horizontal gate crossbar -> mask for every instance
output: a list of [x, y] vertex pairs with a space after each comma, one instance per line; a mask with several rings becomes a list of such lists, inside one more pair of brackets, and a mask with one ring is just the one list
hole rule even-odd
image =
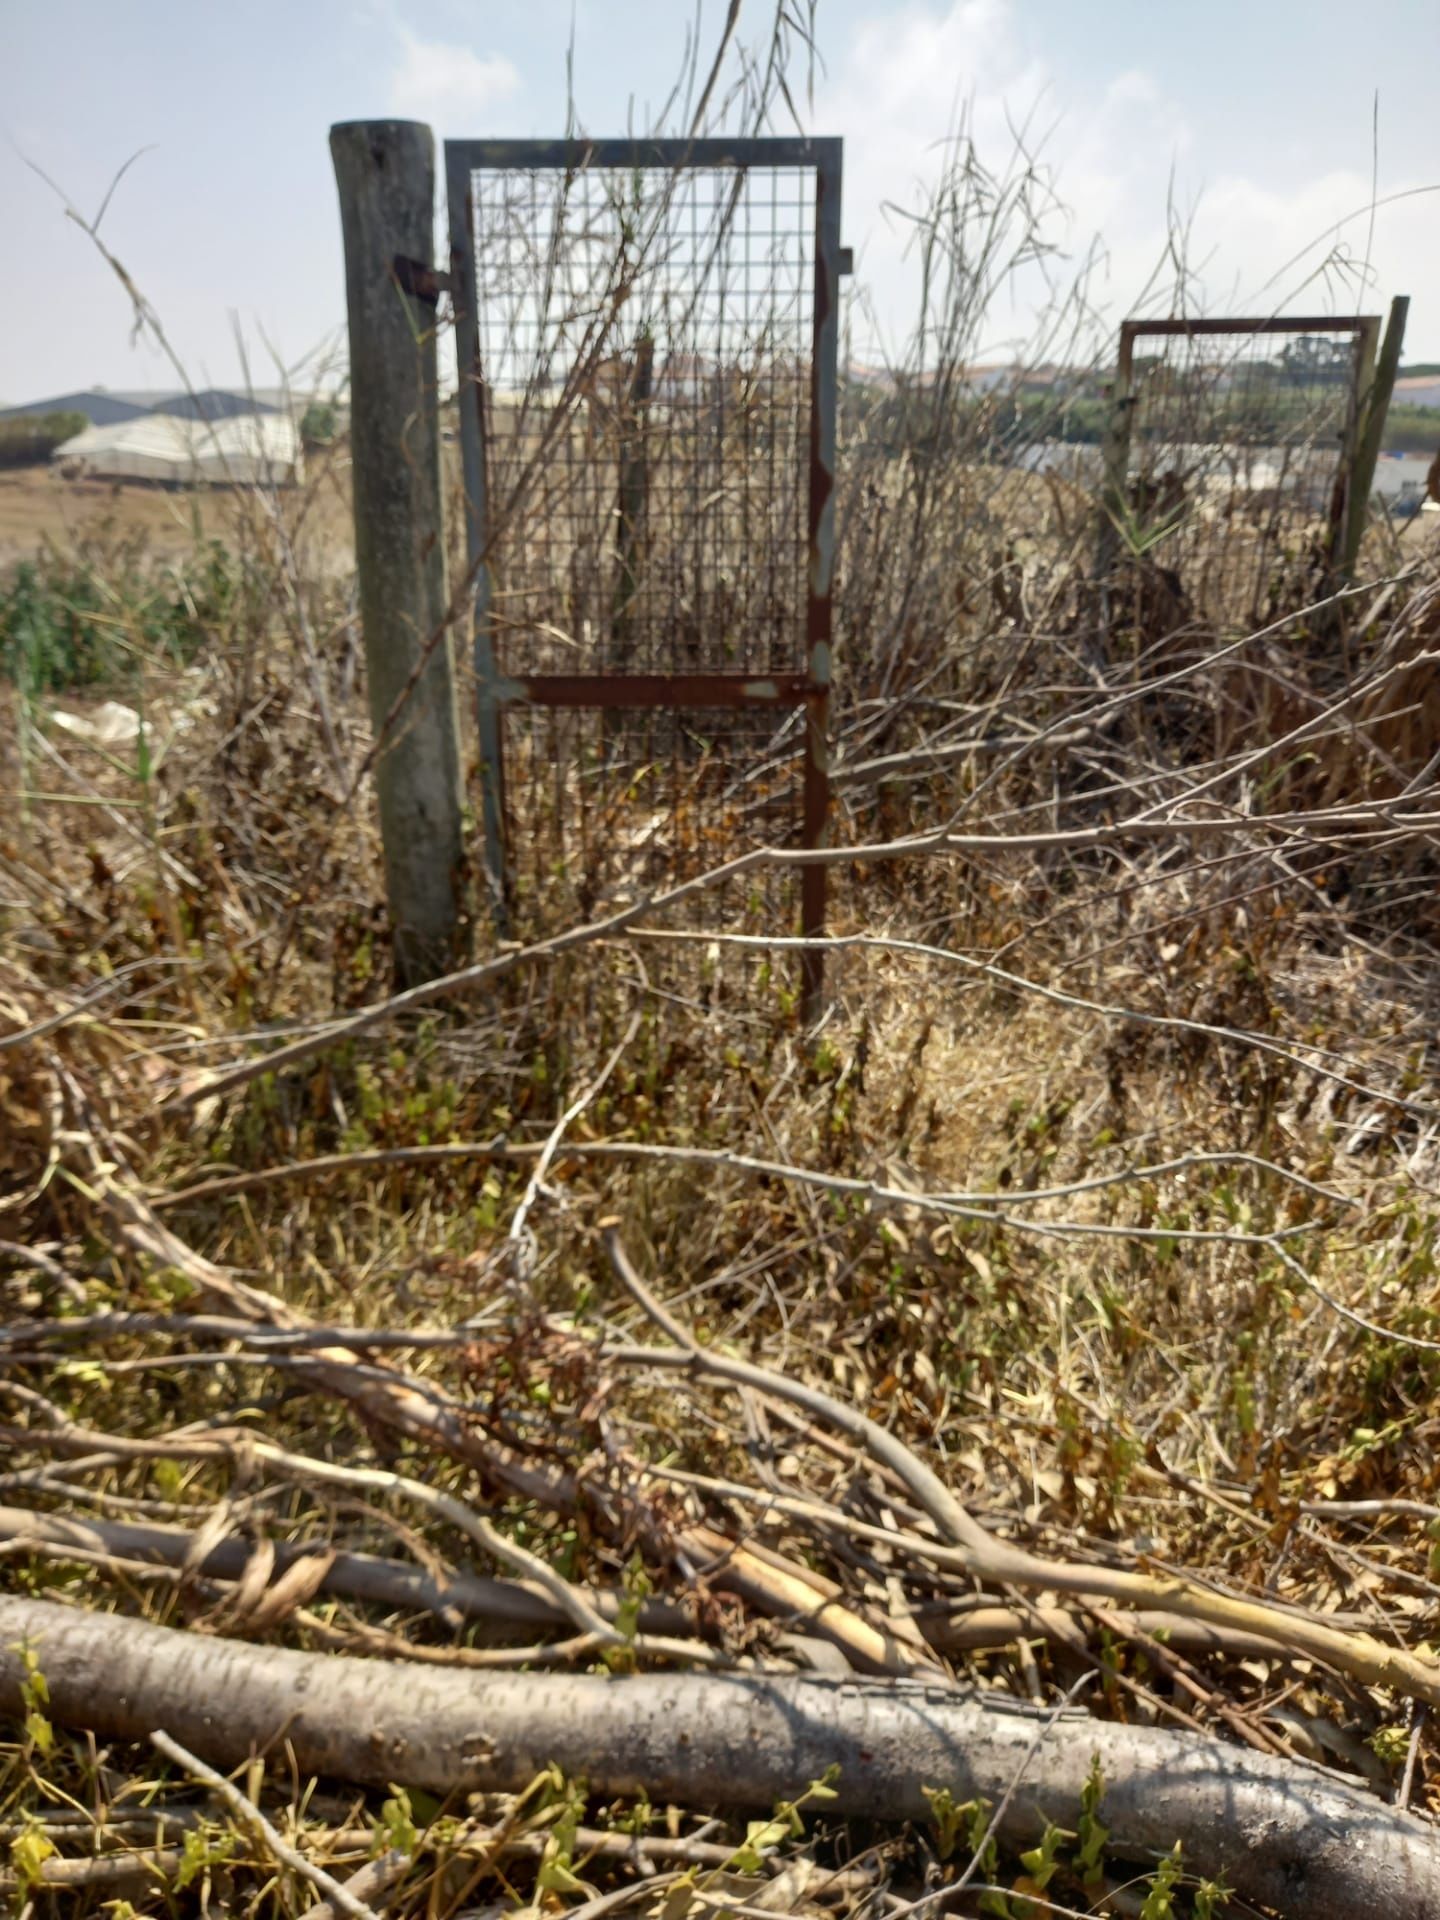
[[540, 675], [522, 678], [503, 676], [494, 683], [493, 696], [503, 705], [524, 704], [557, 708], [638, 709], [735, 708], [754, 706], [800, 706], [827, 693], [828, 687], [808, 675], [792, 673], [763, 676], [747, 673], [708, 673]]
[[1251, 334], [1333, 333], [1358, 332], [1379, 324], [1379, 316], [1351, 315], [1339, 316], [1181, 318], [1158, 320], [1127, 320], [1122, 323], [1121, 333], [1130, 337], [1182, 337], [1238, 333]]
[[843, 143], [839, 137], [795, 137], [595, 138], [512, 140], [459, 139], [446, 141], [447, 162], [472, 171], [518, 169], [554, 170], [574, 175], [585, 169], [705, 169], [730, 167], [765, 169], [818, 167], [838, 170]]

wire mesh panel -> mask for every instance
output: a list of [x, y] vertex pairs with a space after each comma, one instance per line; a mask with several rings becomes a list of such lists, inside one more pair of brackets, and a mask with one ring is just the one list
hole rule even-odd
[[[661, 888], [760, 844], [820, 842], [827, 812], [824, 738], [829, 671], [840, 142], [767, 140], [734, 142], [452, 143], [447, 146], [471, 556], [477, 570], [476, 647], [490, 864], [514, 912], [556, 903], [583, 910]], [[823, 880], [817, 867], [800, 882], [803, 927], [823, 931]]]
[[1170, 569], [1183, 592], [1185, 609], [1220, 624], [1263, 618], [1278, 567], [1291, 563], [1325, 565], [1335, 558], [1349, 506], [1348, 489], [1363, 391], [1373, 374], [1379, 319], [1358, 318], [1128, 322], [1122, 327], [1117, 365], [1115, 430], [1107, 460], [1108, 556], [1125, 547]]
[[[613, 910], [721, 865], [749, 845], [796, 846], [803, 842], [802, 789], [795, 770], [803, 754], [804, 711], [753, 706], [733, 709], [631, 710], [618, 717], [618, 736], [605, 709], [532, 706], [507, 716], [506, 771], [512, 826], [508, 871], [517, 916], [570, 920]], [[724, 901], [730, 931], [773, 932], [775, 907], [793, 898], [793, 886], [768, 872], [759, 884], [745, 884]], [[716, 899], [696, 897], [694, 918], [714, 921]]]

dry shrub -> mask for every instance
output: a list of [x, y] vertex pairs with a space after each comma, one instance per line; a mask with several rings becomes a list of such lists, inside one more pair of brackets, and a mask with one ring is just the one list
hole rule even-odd
[[[1432, 1602], [1423, 1517], [1306, 1516], [1302, 1503], [1386, 1494], [1436, 1500], [1435, 1354], [1373, 1330], [1436, 1338], [1433, 881], [1435, 554], [1406, 551], [1401, 577], [1318, 610], [1308, 561], [1278, 580], [1270, 633], [1216, 633], [1154, 561], [1094, 580], [1095, 500], [1079, 483], [1020, 471], [1025, 440], [1052, 424], [977, 408], [962, 379], [997, 285], [1032, 255], [1043, 184], [1030, 162], [994, 178], [962, 143], [919, 229], [928, 257], [926, 326], [884, 409], [851, 394], [841, 464], [837, 817], [853, 845], [950, 828], [973, 839], [836, 872], [835, 932], [935, 944], [939, 954], [862, 946], [830, 956], [830, 1007], [817, 1032], [800, 1025], [792, 957], [625, 938], [585, 946], [256, 1078], [215, 1106], [166, 1107], [206, 1072], [385, 995], [390, 947], [363, 760], [367, 739], [349, 570], [316, 533], [335, 474], [233, 503], [234, 592], [181, 669], [146, 649], [139, 605], [110, 593], [129, 664], [106, 689], [145, 713], [147, 746], [100, 752], [55, 729], [40, 698], [23, 721], [51, 798], [2, 803], [0, 1043], [99, 990], [94, 1007], [0, 1056], [0, 1162], [6, 1238], [48, 1247], [103, 1305], [152, 1307], [177, 1290], [161, 1259], [117, 1238], [65, 1136], [84, 1132], [194, 1250], [318, 1317], [409, 1330], [480, 1320], [469, 1350], [418, 1353], [415, 1376], [455, 1394], [475, 1428], [593, 1477], [594, 1500], [566, 1517], [488, 1487], [497, 1519], [569, 1576], [609, 1587], [677, 1575], [606, 1524], [606, 1498], [646, 1463], [812, 1490], [883, 1521], [888, 1494], [770, 1413], [735, 1410], [703, 1386], [584, 1376], [566, 1340], [633, 1330], [597, 1250], [595, 1221], [614, 1212], [688, 1322], [885, 1420], [1002, 1532], [1045, 1551], [1167, 1563], [1419, 1638]], [[26, 1374], [71, 1416], [139, 1436], [244, 1415], [327, 1459], [401, 1458], [395, 1434], [220, 1356], [215, 1366], [115, 1373], [37, 1364]], [[858, 1606], [950, 1613], [971, 1589], [716, 1503], [715, 1514], [816, 1565]], [[457, 1542], [389, 1505], [290, 1494], [242, 1508], [246, 1526], [443, 1559]], [[1379, 1695], [1314, 1671], [1303, 1678], [1303, 1715], [1363, 1769], [1393, 1710]], [[1106, 1641], [1096, 1711], [1211, 1713], [1142, 1651]], [[539, 1144], [571, 1106], [570, 1143], [706, 1150], [711, 1163], [559, 1155], [533, 1199], [531, 1262], [517, 1266], [510, 1231]], [[619, 882], [579, 860], [536, 900], [542, 931], [648, 883], [638, 840]], [[1024, 1643], [975, 1656], [974, 1669], [1019, 1691], [1070, 1685], [1072, 1652]], [[1250, 1725], [1283, 1725], [1269, 1674], [1216, 1656], [1204, 1674]], [[789, 930], [766, 904], [711, 895], [696, 914], [711, 933]], [[105, 1470], [108, 1499], [174, 1500], [143, 1463]], [[712, 1629], [737, 1653], [780, 1643], [713, 1600]], [[185, 1489], [191, 1508], [242, 1497], [227, 1468], [204, 1465]], [[786, 1177], [785, 1166], [888, 1187], [887, 1203]], [[401, 1157], [290, 1179], [286, 1163], [382, 1151]], [[286, 1178], [176, 1201], [193, 1184], [273, 1170]], [[450, 1141], [493, 1151], [417, 1166], [403, 1155]], [[1405, 814], [1397, 826], [1332, 818], [1350, 800]], [[1428, 1731], [1412, 1791], [1418, 1804], [1437, 1790]], [[663, 1537], [686, 1507], [672, 1488], [652, 1495]], [[315, 1614], [283, 1626], [301, 1644], [328, 1644]], [[432, 1461], [436, 1483], [471, 1493], [470, 1470]], [[336, 1618], [357, 1637], [381, 1623], [359, 1605]], [[1177, 822], [1226, 815], [1227, 831], [1193, 838]], [[1339, 1319], [1311, 1282], [1373, 1325]], [[925, 1196], [965, 1194], [942, 1218]]]

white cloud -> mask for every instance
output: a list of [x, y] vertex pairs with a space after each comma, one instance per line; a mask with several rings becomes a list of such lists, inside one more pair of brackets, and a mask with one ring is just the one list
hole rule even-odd
[[[1201, 247], [1212, 247], [1216, 263], [1231, 267], [1239, 288], [1261, 301], [1308, 299], [1312, 306], [1332, 298], [1340, 305], [1372, 307], [1378, 294], [1422, 291], [1409, 283], [1418, 270], [1431, 288], [1431, 311], [1440, 279], [1426, 268], [1433, 254], [1434, 195], [1409, 198], [1376, 207], [1371, 235], [1371, 180], [1357, 172], [1337, 169], [1289, 191], [1276, 191], [1244, 176], [1219, 177], [1202, 195], [1196, 213], [1196, 238]], [[1367, 251], [1370, 285], [1365, 283]]]
[[[1165, 252], [1172, 216], [1189, 223], [1190, 304], [1211, 310], [1381, 310], [1393, 291], [1412, 293], [1411, 358], [1434, 355], [1440, 302], [1440, 258], [1429, 236], [1440, 195], [1405, 199], [1377, 213], [1368, 287], [1334, 269], [1316, 275], [1336, 237], [1328, 231], [1369, 201], [1369, 179], [1344, 166], [1288, 184], [1286, 160], [1277, 157], [1276, 178], [1206, 170], [1202, 121], [1192, 121], [1151, 72], [1118, 60], [1106, 85], [1080, 93], [1027, 49], [1016, 0], [916, 0], [895, 9], [875, 0], [873, 13], [859, 23], [817, 92], [815, 128], [846, 135], [846, 239], [857, 247], [859, 280], [870, 289], [886, 338], [893, 342], [913, 321], [919, 270], [906, 256], [906, 225], [882, 213], [884, 201], [913, 206], [917, 183], [937, 179], [942, 141], [962, 121], [984, 166], [1003, 173], [1015, 152], [1015, 126], [1024, 125], [1050, 169], [1069, 216], [1055, 212], [1048, 237], [1077, 260], [1098, 240], [1104, 260], [1090, 293], [1105, 306], [1106, 331], [1149, 290], [1149, 308], [1167, 312], [1177, 276]], [[1029, 268], [996, 303], [981, 351], [997, 355], [1028, 334], [1046, 294], [1039, 271]], [[1368, 221], [1348, 219], [1338, 238], [1353, 259], [1364, 258]], [[1382, 183], [1381, 194], [1417, 183]]]
[[1142, 70], [1129, 69], [1117, 76], [1108, 86], [1106, 98], [1112, 104], [1132, 102], [1144, 105], [1153, 105], [1160, 101], [1159, 90], [1152, 76]]
[[938, 145], [963, 117], [982, 147], [1003, 137], [1007, 105], [1024, 114], [1044, 91], [1044, 74], [1024, 60], [1013, 34], [1010, 0], [957, 0], [946, 10], [913, 3], [861, 22], [834, 77], [820, 85], [815, 118], [817, 130], [843, 132], [847, 144], [848, 205], [862, 208], [866, 226], [883, 202], [911, 203], [916, 182], [934, 178]]
[[402, 54], [390, 82], [390, 106], [395, 113], [430, 123], [439, 134], [479, 136], [487, 131], [496, 107], [519, 92], [522, 79], [513, 64], [501, 55], [483, 56], [464, 46], [423, 40], [402, 28]]

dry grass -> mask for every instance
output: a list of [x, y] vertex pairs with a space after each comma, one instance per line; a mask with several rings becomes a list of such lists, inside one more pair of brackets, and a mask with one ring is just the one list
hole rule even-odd
[[[191, 528], [172, 495], [87, 493], [0, 479], [0, 554], [54, 533], [96, 585], [109, 675], [65, 707], [116, 696], [144, 713], [145, 735], [101, 750], [54, 725], [55, 691], [17, 673], [0, 751], [0, 1382], [1, 1499], [57, 1514], [211, 1527], [251, 1549], [241, 1578], [125, 1556], [43, 1554], [4, 1535], [6, 1586], [212, 1633], [438, 1660], [532, 1643], [536, 1632], [276, 1584], [265, 1543], [325, 1542], [435, 1569], [473, 1559], [475, 1537], [394, 1483], [359, 1490], [255, 1460], [236, 1427], [321, 1464], [393, 1469], [490, 1517], [498, 1573], [523, 1551], [604, 1603], [663, 1597], [706, 1656], [793, 1665], [826, 1627], [764, 1598], [762, 1571], [828, 1582], [853, 1634], [887, 1627], [907, 1665], [1053, 1702], [1074, 1689], [1098, 1717], [1215, 1728], [1440, 1812], [1440, 1749], [1415, 1698], [1314, 1658], [1262, 1657], [1232, 1637], [1174, 1656], [1114, 1606], [1034, 1588], [1053, 1613], [967, 1645], [966, 1614], [1016, 1597], [911, 1551], [922, 1519], [893, 1475], [774, 1399], [614, 1356], [650, 1331], [606, 1261], [598, 1224], [612, 1215], [656, 1291], [699, 1337], [843, 1398], [904, 1440], [997, 1540], [1057, 1563], [1166, 1575], [1422, 1656], [1437, 1636], [1436, 954], [1432, 662], [1440, 581], [1432, 540], [1374, 537], [1363, 590], [1335, 598], [1299, 552], [1277, 558], [1275, 625], [1257, 637], [1198, 622], [1143, 554], [1096, 583], [1093, 508], [1073, 488], [998, 469], [937, 385], [908, 454], [850, 436], [841, 470], [837, 831], [855, 857], [835, 870], [828, 1013], [813, 1032], [799, 1024], [794, 953], [723, 944], [739, 925], [793, 924], [719, 890], [691, 898], [686, 943], [647, 923], [508, 960], [481, 987], [369, 1025], [207, 1099], [206, 1079], [388, 995], [390, 939], [367, 787], [361, 644], [344, 557], [343, 454], [299, 494], [206, 497]], [[40, 1915], [305, 1912], [311, 1889], [152, 1753], [52, 1729], [41, 1701], [0, 1743], [0, 1820], [17, 1910]], [[247, 1784], [305, 1856], [343, 1873], [392, 1844], [412, 1855], [388, 1910], [404, 1920], [566, 1906], [574, 1883], [639, 1885], [632, 1861], [596, 1851], [629, 1825], [690, 1841], [706, 1810], [590, 1806], [575, 1783], [545, 1779], [509, 1807], [349, 1795], [295, 1776], [277, 1750]], [[812, 1812], [809, 1835], [665, 1910], [866, 1908], [943, 1882], [938, 1833], [880, 1834]], [[224, 578], [173, 648], [148, 639], [136, 586], [148, 563], [174, 577], [195, 534], [225, 542]], [[326, 1373], [260, 1338], [308, 1322], [414, 1339]], [[1091, 1911], [1139, 1911], [1134, 1865], [1114, 1858], [1097, 1886], [1067, 1868], [1050, 1891]], [[575, 872], [551, 873], [530, 902], [536, 934], [559, 934], [578, 901]], [[386, 1394], [409, 1383], [456, 1420], [448, 1438], [401, 1428]], [[947, 350], [960, 365], [1004, 260], [981, 272]], [[641, 1639], [585, 1645], [599, 1665], [664, 1664]], [[66, 1422], [124, 1443], [74, 1456]], [[603, 905], [633, 904], [649, 882], [637, 866]], [[1025, 180], [971, 187], [989, 193], [1026, 210]], [[1195, 1885], [1147, 1914], [1205, 1911]], [[110, 1859], [64, 1886], [58, 1860]], [[116, 527], [149, 543], [115, 567]]]
[[[633, 1515], [681, 1497], [633, 1474], [645, 1461], [884, 1511], [865, 1471], [707, 1388], [606, 1378], [600, 1412], [545, 1323], [590, 1336], [634, 1329], [595, 1244], [595, 1222], [614, 1213], [671, 1304], [697, 1329], [875, 1414], [927, 1458], [995, 1533], [1053, 1556], [1172, 1567], [1417, 1646], [1431, 1633], [1430, 1525], [1422, 1512], [1328, 1513], [1331, 1501], [1435, 1500], [1434, 1356], [1340, 1321], [1276, 1255], [1283, 1244], [1336, 1299], [1385, 1327], [1428, 1338], [1440, 1329], [1434, 1261], [1431, 923], [1392, 891], [1424, 888], [1424, 844], [1307, 846], [1287, 857], [1254, 828], [1223, 842], [924, 855], [856, 868], [839, 885], [834, 929], [925, 939], [1118, 1012], [1097, 1015], [924, 955], [872, 948], [832, 956], [832, 1008], [818, 1036], [797, 1028], [790, 964], [620, 939], [515, 973], [491, 994], [357, 1040], [172, 1124], [158, 1108], [269, 1025], [374, 1001], [387, 987], [386, 933], [369, 811], [338, 803], [317, 762], [318, 715], [297, 670], [284, 571], [256, 516], [236, 536], [257, 584], [236, 629], [211, 633], [186, 674], [146, 680], [154, 709], [189, 721], [149, 772], [54, 734], [43, 766], [55, 798], [6, 808], [3, 996], [12, 1033], [98, 993], [86, 1015], [0, 1055], [8, 1238], [60, 1264], [92, 1309], [164, 1306], [185, 1284], [118, 1238], [75, 1141], [85, 1134], [154, 1202], [221, 1171], [262, 1170], [328, 1153], [543, 1136], [639, 1014], [641, 1023], [569, 1138], [713, 1148], [925, 1193], [993, 1194], [960, 1220], [713, 1167], [559, 1157], [533, 1207], [534, 1253], [519, 1312], [506, 1231], [529, 1167], [490, 1159], [296, 1178], [163, 1210], [184, 1245], [320, 1321], [414, 1330], [483, 1318], [471, 1348], [410, 1354], [410, 1374], [461, 1398], [481, 1433], [543, 1461], [573, 1462], [605, 1435]], [[394, 1461], [394, 1441], [269, 1367], [179, 1364], [185, 1341], [115, 1335], [99, 1351], [6, 1366], [12, 1476], [43, 1467], [45, 1410], [132, 1439], [237, 1416], [317, 1459]], [[6, 1494], [51, 1510], [192, 1521], [228, 1498], [230, 1527], [248, 1538], [324, 1538], [386, 1554], [464, 1557], [454, 1537], [392, 1499], [242, 1486], [224, 1465], [134, 1462]], [[1199, 1656], [1204, 1686], [1263, 1741], [1389, 1785], [1410, 1747], [1405, 1705], [1312, 1666], [1274, 1667]], [[993, 828], [1101, 820], [1135, 804], [1099, 797], [1058, 786], [1055, 753], [1039, 746], [993, 779], [978, 755], [902, 788], [862, 786], [846, 803], [851, 835], [982, 813]], [[1012, 1642], [952, 1659], [996, 1684], [1050, 1693], [1098, 1659], [1097, 1713], [1212, 1719], [1176, 1674], [1078, 1609], [1072, 1646]], [[151, 1762], [60, 1740], [48, 1755], [24, 1739], [7, 1749], [4, 1814], [15, 1845], [42, 1823], [63, 1854], [75, 1844], [53, 1821], [62, 1799], [136, 1817]], [[861, 1613], [964, 1611], [968, 1584], [911, 1568], [899, 1589], [867, 1549], [696, 1491], [699, 1514], [823, 1569]], [[955, 632], [950, 687], [969, 712], [1043, 733], [1073, 640], [1030, 636], [1014, 670], [988, 606]], [[432, 1456], [425, 1471], [579, 1582], [616, 1586], [635, 1535], [539, 1508]], [[14, 1586], [245, 1632], [234, 1588], [9, 1556]], [[1183, 785], [1196, 728], [1131, 687], [1102, 765]], [[189, 1864], [226, 1911], [298, 1912], [298, 1887], [216, 1826]], [[448, 1630], [328, 1596], [265, 1628], [295, 1645], [372, 1645], [376, 1626], [438, 1649]], [[343, 583], [303, 580], [343, 748], [364, 745]], [[278, 1775], [268, 1795], [319, 1859], [356, 1863], [353, 1810], [298, 1798]], [[431, 1832], [399, 1912], [439, 1912], [480, 1856]], [[772, 1623], [730, 1604], [705, 1629], [730, 1651], [784, 1658]], [[10, 1315], [76, 1311], [40, 1268], [11, 1259]], [[113, 1889], [44, 1893], [34, 1911], [99, 1912]], [[1410, 1798], [1430, 1802], [1433, 1752], [1419, 1720]], [[1340, 1052], [1361, 1096], [1316, 1076], [1314, 1047]], [[862, 1841], [821, 1824], [814, 1857], [834, 1863]], [[1298, 1055], [1279, 1061], [1212, 1029], [1259, 1033]], [[1213, 1031], [1138, 1026], [1126, 1012], [1181, 1016]], [[652, 1542], [644, 1558], [658, 1590], [682, 1591]], [[1029, 1202], [1025, 1194], [1106, 1176], [1116, 1184]], [[127, 1882], [123, 1896], [148, 1913], [174, 1897]], [[873, 712], [853, 681], [842, 736]], [[1423, 611], [1428, 586], [1409, 580], [1399, 607]], [[1384, 655], [1379, 623], [1345, 642]], [[1223, 674], [1204, 683], [1212, 713], [1228, 698]], [[1328, 1201], [1286, 1182], [1287, 1168], [1333, 1193]], [[1183, 1156], [1181, 1173], [1134, 1173]]]

